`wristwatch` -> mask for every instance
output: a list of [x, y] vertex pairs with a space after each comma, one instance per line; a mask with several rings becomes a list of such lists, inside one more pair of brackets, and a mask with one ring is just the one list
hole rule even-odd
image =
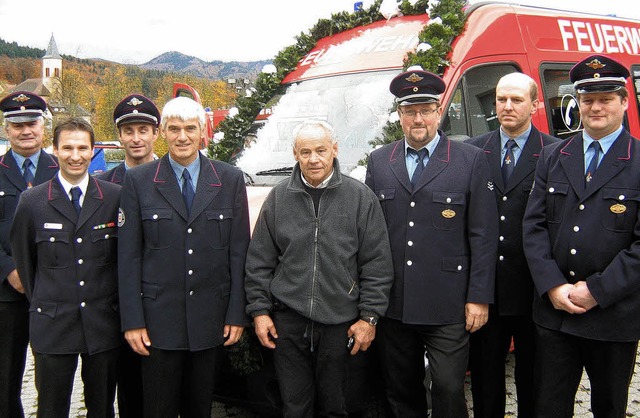
[[360, 320], [361, 319], [364, 320], [364, 321], [373, 326], [376, 326], [378, 322], [378, 318], [374, 316], [361, 316]]

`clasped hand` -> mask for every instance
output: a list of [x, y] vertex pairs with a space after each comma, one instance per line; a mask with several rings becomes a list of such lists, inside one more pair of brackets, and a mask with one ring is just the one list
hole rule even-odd
[[586, 312], [594, 307], [598, 304], [591, 294], [585, 281], [580, 281], [574, 284], [564, 284], [549, 290], [548, 295], [555, 309], [562, 310], [572, 314], [581, 314]]

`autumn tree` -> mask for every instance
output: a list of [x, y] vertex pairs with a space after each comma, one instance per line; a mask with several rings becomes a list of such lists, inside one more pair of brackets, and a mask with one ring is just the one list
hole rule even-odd
[[4, 55], [0, 55], [0, 79], [12, 84], [18, 84], [27, 79], [40, 77], [41, 68], [38, 61], [36, 61], [30, 58], [14, 58]]
[[68, 107], [68, 111], [71, 116], [78, 116], [79, 107], [90, 113], [95, 109], [96, 97], [95, 85], [89, 83], [83, 73], [74, 68], [68, 68], [62, 73], [61, 86], [61, 93], [60, 102]]
[[93, 125], [96, 137], [96, 141], [108, 141], [117, 140], [117, 132], [113, 120], [113, 111], [116, 105], [126, 96], [130, 94], [141, 90], [141, 84], [139, 79], [133, 79], [126, 76], [126, 70], [124, 66], [115, 66], [106, 69], [101, 80], [101, 85], [98, 90], [93, 122]]

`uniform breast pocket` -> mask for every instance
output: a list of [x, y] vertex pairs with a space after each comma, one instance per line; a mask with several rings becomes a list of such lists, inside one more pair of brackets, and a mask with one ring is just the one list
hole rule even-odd
[[17, 190], [8, 189], [10, 190], [0, 190], [0, 220], [11, 219], [14, 213], [15, 209], [17, 205]]
[[455, 230], [463, 227], [466, 208], [466, 196], [464, 193], [450, 192], [433, 192], [432, 199], [434, 206], [432, 218], [432, 224], [436, 229], [445, 230]]
[[[145, 209], [141, 210], [141, 214], [145, 241], [145, 245], [151, 249], [165, 249], [169, 247], [171, 242], [171, 236], [167, 232], [171, 226], [173, 212], [171, 209], [161, 208], [156, 209]], [[163, 228], [165, 232], [163, 233]]]
[[569, 184], [565, 183], [549, 182], [547, 185], [547, 196], [546, 201], [547, 221], [550, 223], [559, 223], [562, 219], [569, 190]]
[[98, 265], [105, 265], [113, 263], [116, 261], [117, 247], [117, 228], [115, 227], [91, 231], [91, 238], [93, 247], [92, 249]]
[[38, 230], [36, 233], [35, 239], [38, 250], [38, 265], [45, 268], [67, 268], [70, 264], [71, 259], [73, 252], [70, 243], [70, 233], [65, 231]]
[[386, 213], [391, 210], [391, 206], [395, 200], [395, 195], [396, 189], [380, 189], [375, 191], [380, 203], [388, 226], [389, 224], [389, 218]]
[[603, 188], [603, 195], [605, 210], [601, 219], [603, 227], [608, 230], [616, 232], [631, 232], [637, 221], [638, 202], [640, 199], [640, 191], [633, 189], [611, 188]]
[[221, 208], [219, 209], [210, 209], [205, 212], [207, 220], [207, 228], [210, 232], [210, 243], [213, 248], [225, 248], [229, 246], [233, 217], [233, 209], [229, 208]]

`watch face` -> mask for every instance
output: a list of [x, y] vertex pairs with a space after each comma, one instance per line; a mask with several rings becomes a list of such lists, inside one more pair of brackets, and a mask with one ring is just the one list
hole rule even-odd
[[377, 318], [373, 317], [369, 317], [369, 324], [376, 326], [378, 321]]

